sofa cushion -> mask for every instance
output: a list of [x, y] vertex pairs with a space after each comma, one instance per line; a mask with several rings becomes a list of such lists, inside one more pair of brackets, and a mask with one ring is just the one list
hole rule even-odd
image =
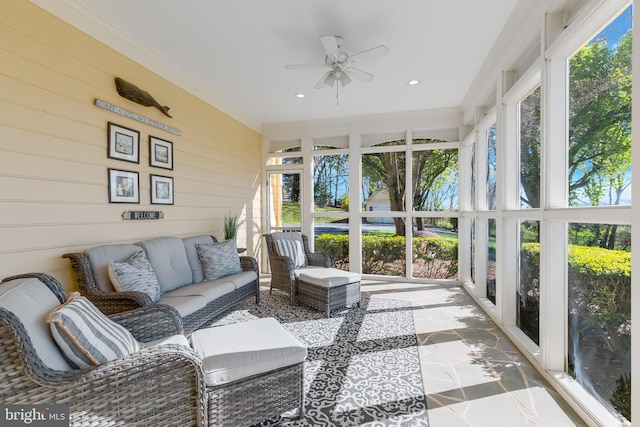
[[206, 244], [196, 244], [196, 246], [203, 270], [204, 280], [213, 280], [233, 274], [238, 273], [242, 271], [240, 260], [237, 250], [235, 238], [218, 243]]
[[193, 277], [182, 240], [177, 237], [162, 237], [154, 239], [143, 241], [138, 244], [145, 250], [148, 259], [156, 273], [160, 285], [161, 293], [164, 293], [176, 289], [185, 285], [193, 283]]
[[295, 364], [302, 363], [307, 357], [307, 346], [287, 330], [275, 318], [263, 318], [238, 323], [198, 330], [191, 335], [192, 345], [202, 360], [205, 376], [205, 381], [208, 386], [220, 385], [258, 374], [264, 373]]
[[233, 283], [224, 279], [219, 279], [219, 281], [206, 281], [179, 288], [164, 295], [168, 297], [175, 297], [179, 296], [183, 297], [196, 296], [201, 296], [208, 300], [206, 301], [211, 301], [229, 293], [234, 291], [235, 287]]
[[20, 278], [3, 283], [0, 289], [0, 309], [4, 309], [16, 316], [24, 327], [31, 341], [36, 353], [44, 364], [53, 370], [68, 371], [73, 369], [54, 342], [49, 326], [46, 321], [48, 314], [62, 303], [46, 285], [36, 278]]
[[306, 266], [306, 258], [301, 242], [297, 240], [284, 239], [278, 240], [273, 241], [275, 253], [281, 256], [285, 256], [290, 258], [294, 264], [294, 268], [300, 268]]
[[86, 250], [86, 254], [90, 260], [96, 284], [99, 289], [106, 292], [112, 292], [115, 290], [108, 275], [108, 266], [110, 262], [115, 261], [119, 262], [127, 259], [137, 252], [141, 251], [140, 246], [129, 244], [109, 244], [94, 247]]
[[111, 262], [108, 267], [109, 276], [114, 287], [118, 292], [135, 291], [142, 292], [149, 295], [153, 303], [157, 303], [160, 297], [160, 288], [158, 280], [155, 273], [144, 252], [140, 251], [124, 262]]
[[181, 317], [185, 317], [205, 307], [210, 302], [207, 298], [198, 295], [192, 296], [172, 296], [170, 292], [166, 294], [162, 295], [158, 303], [161, 304], [165, 304], [171, 306], [177, 310]]
[[242, 272], [234, 274], [212, 281], [204, 283], [220, 283], [224, 282], [228, 283], [232, 283], [235, 289], [238, 289], [242, 287], [250, 284], [254, 284], [254, 282], [258, 277], [255, 271], [242, 271]]
[[139, 350], [141, 346], [126, 328], [114, 322], [101, 312], [86, 298], [75, 291], [66, 303], [53, 310], [47, 318], [51, 328], [51, 333], [56, 343], [71, 364], [79, 368], [86, 368], [99, 365], [127, 355]]
[[214, 243], [213, 237], [209, 235], [200, 235], [198, 236], [194, 236], [182, 239], [190, 266], [192, 271], [193, 283], [198, 283], [204, 280], [202, 265], [197, 252], [196, 244], [210, 244]]

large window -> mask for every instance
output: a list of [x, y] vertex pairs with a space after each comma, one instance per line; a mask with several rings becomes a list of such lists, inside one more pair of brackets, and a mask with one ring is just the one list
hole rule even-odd
[[631, 6], [628, 9], [577, 52], [569, 61], [570, 78], [569, 83], [569, 147], [568, 170], [569, 206], [627, 205], [631, 203], [630, 189], [631, 181], [631, 29]]
[[631, 282], [630, 230], [627, 224], [605, 222], [595, 206], [630, 205], [631, 201], [631, 30], [631, 5], [569, 59], [569, 131], [567, 168], [568, 206], [584, 207], [588, 217], [595, 222], [568, 222], [568, 315], [567, 372], [606, 407], [631, 420], [630, 393], [631, 360], [630, 356], [631, 310], [630, 304]]
[[[404, 140], [396, 140], [375, 145], [381, 151], [362, 154], [362, 195], [364, 206], [362, 250], [362, 273], [437, 279], [456, 279], [458, 270], [458, 216], [442, 217], [438, 212], [458, 212], [458, 171], [459, 167], [458, 146], [452, 149], [446, 141], [421, 138], [416, 138], [408, 147]], [[411, 245], [407, 246], [407, 235], [411, 235]], [[407, 216], [407, 200], [412, 202]]]
[[412, 151], [413, 178], [414, 182], [413, 189], [413, 210], [418, 211], [458, 211], [458, 149], [439, 149], [437, 150]]
[[516, 325], [534, 342], [539, 345], [540, 285], [540, 226], [538, 221], [520, 221], [519, 228], [520, 236], [518, 282], [517, 295], [517, 318]]
[[497, 164], [496, 160], [497, 156], [497, 136], [496, 125], [494, 124], [487, 132], [486, 140], [487, 144], [487, 159], [486, 157], [487, 165], [486, 188], [486, 202], [488, 210], [495, 210], [497, 198], [496, 189], [496, 184]]
[[526, 96], [519, 104], [519, 111], [520, 135], [519, 133], [520, 147], [520, 208], [540, 208], [540, 86], [539, 86]]
[[[571, 223], [570, 227], [567, 268], [568, 272], [568, 361], [567, 372], [606, 406], [630, 419], [630, 407], [627, 398], [630, 392], [631, 358], [631, 255], [629, 251], [630, 227], [620, 227], [610, 224], [583, 224]], [[603, 248], [594, 237], [600, 233], [600, 229], [616, 230], [613, 249]]]
[[332, 154], [338, 151], [336, 147], [322, 146], [314, 146], [313, 167], [312, 171], [313, 179], [313, 223], [314, 245], [316, 250], [331, 255], [334, 261], [334, 267], [349, 271], [349, 156], [345, 154]]

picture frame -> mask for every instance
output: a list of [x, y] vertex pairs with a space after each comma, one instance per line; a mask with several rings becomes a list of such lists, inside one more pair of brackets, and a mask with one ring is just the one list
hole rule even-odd
[[108, 122], [108, 158], [116, 159], [134, 163], [139, 163], [140, 158], [139, 145], [139, 132], [135, 130], [121, 126], [111, 122]]
[[108, 181], [109, 203], [129, 203], [140, 204], [139, 177], [138, 172], [108, 168]]
[[174, 181], [172, 177], [156, 175], [150, 175], [151, 200], [151, 204], [155, 204], [174, 205]]
[[150, 166], [173, 170], [173, 146], [172, 142], [161, 139], [150, 135], [149, 138]]

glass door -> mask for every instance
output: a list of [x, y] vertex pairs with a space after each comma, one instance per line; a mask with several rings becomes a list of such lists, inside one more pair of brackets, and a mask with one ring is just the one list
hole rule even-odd
[[268, 177], [268, 232], [271, 233], [282, 231], [301, 231], [301, 171], [289, 171], [285, 172], [269, 172]]

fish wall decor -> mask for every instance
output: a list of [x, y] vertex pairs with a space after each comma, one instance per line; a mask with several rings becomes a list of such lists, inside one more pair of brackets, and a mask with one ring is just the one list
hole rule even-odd
[[162, 113], [171, 118], [173, 117], [168, 113], [169, 107], [167, 106], [163, 106], [154, 99], [149, 93], [126, 81], [116, 76], [115, 80], [117, 91], [119, 95], [129, 100], [144, 106], [152, 106], [158, 108]]

